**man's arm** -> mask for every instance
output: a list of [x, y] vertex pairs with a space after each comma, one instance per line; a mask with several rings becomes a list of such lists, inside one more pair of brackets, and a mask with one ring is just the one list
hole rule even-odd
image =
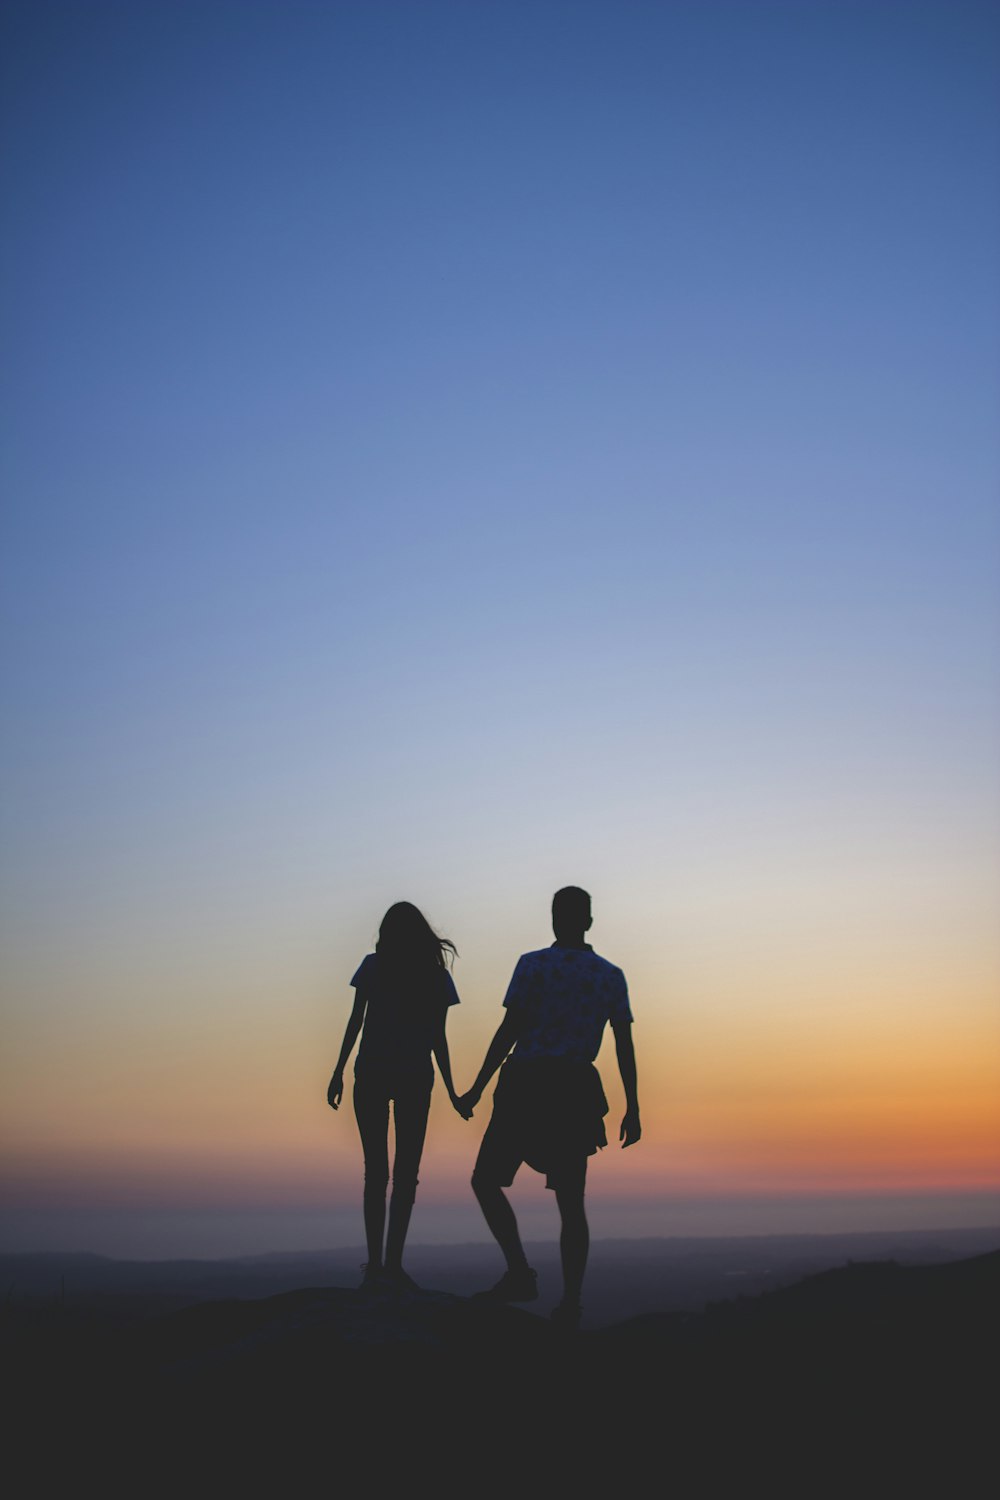
[[471, 1110], [477, 1105], [487, 1084], [510, 1052], [518, 1037], [519, 1025], [515, 1014], [508, 1009], [489, 1046], [482, 1066], [473, 1085], [459, 1102]]
[[626, 1097], [626, 1111], [620, 1130], [620, 1138], [623, 1148], [635, 1143], [641, 1138], [641, 1131], [637, 1087], [637, 1072], [630, 1020], [625, 1017], [611, 1021], [615, 1041], [617, 1061]]

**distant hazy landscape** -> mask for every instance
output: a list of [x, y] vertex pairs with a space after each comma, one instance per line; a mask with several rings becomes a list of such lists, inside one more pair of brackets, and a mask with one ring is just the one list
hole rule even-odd
[[[852, 1262], [894, 1261], [902, 1265], [940, 1264], [1000, 1249], [1000, 1227], [938, 1230], [771, 1236], [608, 1239], [594, 1241], [586, 1286], [585, 1326], [598, 1327], [651, 1312], [700, 1310], [710, 1303], [765, 1292]], [[318, 1252], [276, 1253], [227, 1259], [121, 1260], [89, 1254], [11, 1254], [0, 1256], [0, 1272], [7, 1301], [55, 1301], [77, 1309], [99, 1310], [123, 1320], [165, 1312], [198, 1302], [269, 1297], [308, 1287], [354, 1288], [360, 1280], [364, 1251], [359, 1247]], [[490, 1285], [502, 1269], [496, 1249], [480, 1242], [455, 1245], [414, 1245], [406, 1254], [409, 1271], [425, 1289], [467, 1296]], [[537, 1310], [544, 1313], [559, 1297], [558, 1249], [552, 1240], [528, 1245], [529, 1256], [539, 1272], [540, 1294]]]

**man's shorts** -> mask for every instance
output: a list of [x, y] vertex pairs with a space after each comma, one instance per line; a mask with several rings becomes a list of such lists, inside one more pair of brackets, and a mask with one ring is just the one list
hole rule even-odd
[[545, 1174], [547, 1187], [554, 1190], [584, 1191], [588, 1157], [607, 1144], [603, 1120], [608, 1108], [597, 1070], [591, 1063], [559, 1058], [511, 1059], [503, 1065], [494, 1095], [493, 1113], [482, 1142], [473, 1177], [502, 1187], [511, 1185], [522, 1162]]

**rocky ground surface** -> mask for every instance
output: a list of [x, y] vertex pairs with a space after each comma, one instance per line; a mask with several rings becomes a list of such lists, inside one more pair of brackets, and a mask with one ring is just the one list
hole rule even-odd
[[84, 1481], [135, 1494], [295, 1490], [318, 1483], [382, 1490], [430, 1487], [587, 1489], [655, 1482], [689, 1493], [720, 1493], [746, 1481], [797, 1494], [887, 1495], [912, 1485], [962, 1496], [986, 1492], [994, 1422], [991, 1389], [998, 1329], [1000, 1253], [937, 1267], [903, 1267], [890, 1263], [850, 1265], [770, 1293], [718, 1303], [701, 1312], [652, 1314], [589, 1333], [568, 1335], [528, 1308], [493, 1305], [443, 1292], [305, 1288], [265, 1298], [208, 1302], [127, 1324], [60, 1305], [7, 1306], [3, 1322], [9, 1454], [16, 1452], [21, 1496]]

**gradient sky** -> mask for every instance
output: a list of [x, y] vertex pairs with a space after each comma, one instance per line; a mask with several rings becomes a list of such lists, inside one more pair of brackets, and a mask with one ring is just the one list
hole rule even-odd
[[[318, 1243], [360, 1240], [360, 1150], [349, 1110], [332, 1117], [323, 1097], [350, 1003], [349, 979], [391, 901], [410, 898], [460, 947], [451, 1035], [458, 1082], [472, 1081], [517, 953], [547, 943], [550, 893], [570, 881], [594, 893], [594, 945], [626, 970], [632, 991], [645, 1140], [596, 1163], [590, 1199], [606, 1232], [671, 1231], [673, 1204], [702, 1203], [713, 1228], [747, 1227], [725, 1204], [844, 1202], [840, 1226], [924, 1202], [927, 1222], [1000, 1222], [1000, 277], [1000, 11], [991, 3], [572, 0], [279, 0], [7, 0], [2, 19], [3, 634], [2, 875], [5, 1047], [0, 1171], [9, 1244], [115, 1249], [115, 1223], [183, 1221], [194, 1253], [222, 1244], [196, 1225], [230, 1213], [242, 1249], [276, 1249], [306, 1213]], [[469, 1206], [467, 1180], [488, 1104], [466, 1125], [435, 1099], [413, 1238], [434, 1238]], [[622, 1095], [609, 1051], [601, 1063], [615, 1115]], [[541, 1188], [524, 1183], [525, 1212], [546, 1212]]]

